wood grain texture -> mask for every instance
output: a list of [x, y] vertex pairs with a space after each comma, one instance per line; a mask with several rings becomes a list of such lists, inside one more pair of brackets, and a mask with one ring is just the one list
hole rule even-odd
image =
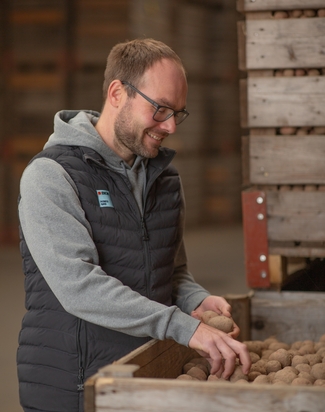
[[272, 387], [272, 385], [252, 385], [221, 383], [223, 382], [178, 381], [166, 379], [152, 379], [148, 378], [128, 379], [121, 379], [103, 378], [96, 383], [96, 412], [132, 412], [146, 411], [151, 412], [180, 412], [184, 411], [191, 412], [203, 411], [208, 412], [236, 412], [240, 411], [251, 412], [284, 412], [299, 411], [322, 412], [325, 402], [325, 390], [320, 387]]
[[294, 19], [250, 20], [246, 20], [246, 65], [247, 69], [291, 68], [314, 67], [316, 68], [325, 66], [325, 18], [314, 18], [308, 19]]
[[245, 145], [249, 146], [245, 152], [249, 156], [247, 160], [249, 164], [249, 180], [251, 184], [289, 184], [293, 185], [302, 184], [325, 184], [325, 135], [287, 136], [276, 135], [272, 136], [267, 136], [253, 136], [247, 137]]
[[296, 191], [269, 191], [267, 194], [267, 228], [269, 241], [289, 241], [298, 242], [302, 241], [313, 242], [325, 242], [325, 233], [324, 229], [325, 225], [325, 192], [315, 191], [316, 192]]
[[280, 78], [274, 77], [252, 78], [247, 78], [248, 110], [248, 127], [270, 127], [293, 126], [325, 126], [325, 76], [319, 76], [311, 77], [305, 76], [303, 77], [286, 77]]
[[325, 331], [325, 319], [324, 315], [325, 307], [325, 294], [321, 292], [280, 292], [263, 291], [259, 292], [255, 292], [251, 300], [252, 340], [263, 340], [273, 335], [279, 340], [290, 344], [296, 341], [310, 340], [317, 341]]
[[324, 0], [237, 0], [237, 9], [242, 12], [247, 11], [252, 11], [275, 10], [282, 10], [305, 9], [313, 9], [324, 8]]

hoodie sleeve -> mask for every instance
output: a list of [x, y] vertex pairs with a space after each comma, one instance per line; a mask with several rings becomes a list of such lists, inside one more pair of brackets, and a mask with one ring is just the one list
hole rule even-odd
[[41, 158], [33, 161], [25, 170], [22, 177], [20, 187], [21, 198], [19, 204], [19, 216], [22, 230], [31, 254], [49, 286], [66, 311], [87, 321], [124, 333], [139, 337], [148, 336], [158, 339], [172, 339], [186, 346], [200, 323], [175, 305], [169, 307], [147, 299], [107, 274], [101, 269], [96, 248], [92, 238], [91, 227], [85, 216], [79, 200], [77, 189], [70, 177], [58, 163], [50, 159]]

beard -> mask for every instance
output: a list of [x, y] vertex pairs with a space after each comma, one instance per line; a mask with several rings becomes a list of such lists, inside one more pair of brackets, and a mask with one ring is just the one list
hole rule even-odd
[[133, 153], [134, 155], [138, 155], [147, 158], [153, 158], [157, 156], [160, 145], [158, 141], [155, 145], [154, 141], [151, 145], [145, 145], [146, 129], [142, 129], [136, 122], [132, 117], [131, 103], [132, 102], [128, 101], [121, 110], [115, 121], [114, 127], [115, 137], [115, 146], [123, 151], [127, 149]]

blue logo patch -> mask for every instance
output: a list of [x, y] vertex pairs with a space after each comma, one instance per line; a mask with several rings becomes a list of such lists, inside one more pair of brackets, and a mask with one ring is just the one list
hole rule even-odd
[[105, 190], [97, 190], [97, 194], [100, 207], [109, 207], [113, 208], [114, 207], [111, 200], [110, 196], [109, 191]]

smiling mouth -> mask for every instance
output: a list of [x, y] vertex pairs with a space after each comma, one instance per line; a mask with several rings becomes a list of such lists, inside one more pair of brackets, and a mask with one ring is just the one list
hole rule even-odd
[[147, 133], [148, 135], [155, 140], [159, 142], [161, 142], [163, 139], [163, 137], [160, 137], [152, 133], [148, 132]]

